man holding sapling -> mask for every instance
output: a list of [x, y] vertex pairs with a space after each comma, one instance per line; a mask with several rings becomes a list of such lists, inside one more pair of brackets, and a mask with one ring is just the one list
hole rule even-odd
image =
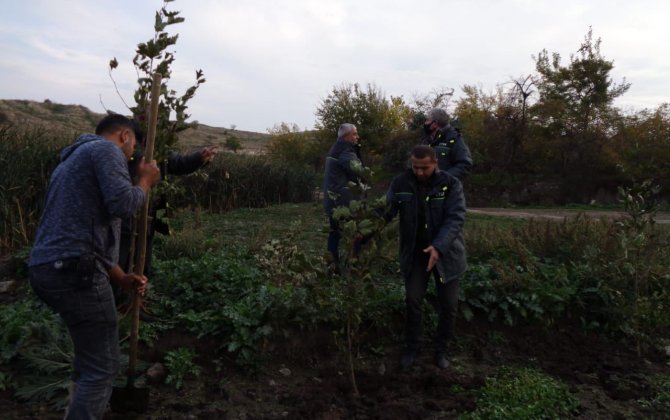
[[339, 272], [339, 244], [341, 237], [341, 232], [337, 221], [333, 219], [333, 209], [342, 206], [348, 206], [354, 197], [348, 187], [348, 182], [361, 182], [361, 176], [363, 167], [360, 156], [359, 137], [356, 125], [345, 123], [339, 127], [337, 140], [328, 153], [325, 164], [324, 191], [324, 208], [330, 224], [330, 230], [327, 245], [327, 249], [332, 255], [335, 272]]
[[463, 234], [466, 208], [462, 185], [457, 178], [444, 171], [438, 169], [438, 160], [434, 149], [427, 145], [417, 145], [410, 154], [411, 169], [393, 179], [386, 196], [389, 210], [386, 216], [387, 222], [399, 214], [400, 238], [400, 268], [405, 281], [406, 303], [406, 322], [405, 326], [406, 346], [400, 360], [401, 367], [406, 370], [415, 362], [421, 343], [422, 306], [430, 278], [434, 278], [437, 297], [438, 324], [434, 339], [434, 360], [437, 366], [444, 370], [449, 364], [447, 357], [447, 343], [453, 338], [458, 298], [459, 277], [467, 268]]
[[118, 250], [121, 219], [132, 216], [142, 207], [148, 192], [159, 180], [159, 170], [155, 162], [139, 164], [137, 186], [131, 183], [127, 163], [142, 132], [132, 120], [117, 114], [111, 114], [102, 119], [96, 127], [96, 134], [83, 134], [74, 144], [62, 150], [61, 161], [52, 174], [46, 196], [45, 205], [29, 260], [30, 283], [37, 296], [64, 319], [74, 346], [74, 383], [65, 419], [101, 419], [111, 394], [113, 381], [119, 370], [119, 344], [117, 316], [110, 280], [127, 289], [135, 288], [142, 294], [148, 279], [144, 276], [125, 273], [118, 265]]

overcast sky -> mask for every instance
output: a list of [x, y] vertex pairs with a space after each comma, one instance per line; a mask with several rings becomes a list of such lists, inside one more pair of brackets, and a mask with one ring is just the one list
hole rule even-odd
[[[440, 87], [455, 88], [455, 98], [460, 97], [463, 84], [476, 84], [491, 92], [496, 85], [535, 71], [532, 56], [544, 49], [562, 54], [564, 65], [579, 46], [591, 25], [595, 38], [602, 38], [601, 53], [616, 64], [612, 76], [618, 83], [624, 78], [633, 85], [616, 105], [629, 110], [652, 108], [670, 100], [670, 0], [615, 1], [469, 0], [284, 0], [176, 0], [167, 8], [180, 11], [186, 22], [171, 27], [171, 33], [180, 33], [170, 86], [180, 93], [193, 82], [196, 69], [203, 69], [207, 80], [190, 104], [191, 118], [209, 125], [264, 132], [280, 121], [298, 124], [303, 130], [314, 127], [316, 107], [335, 85], [349, 82], [374, 83], [387, 94], [411, 99], [414, 93], [425, 93]], [[152, 37], [154, 13], [164, 4], [158, 0], [0, 0], [0, 99], [46, 100], [68, 104], [80, 104], [100, 113], [106, 108], [120, 112], [126, 111], [108, 75], [108, 61], [116, 56], [120, 66], [113, 74], [124, 100], [131, 105], [136, 77], [132, 62], [136, 45]]]

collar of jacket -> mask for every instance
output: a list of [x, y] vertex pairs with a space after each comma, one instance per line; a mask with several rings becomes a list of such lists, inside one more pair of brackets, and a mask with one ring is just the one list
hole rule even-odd
[[[426, 186], [431, 189], [442, 184], [448, 177], [448, 174], [445, 172], [440, 170], [436, 167], [434, 172], [429, 179]], [[414, 191], [417, 191], [420, 184], [419, 183], [411, 168], [406, 170], [406, 176], [408, 183]]]

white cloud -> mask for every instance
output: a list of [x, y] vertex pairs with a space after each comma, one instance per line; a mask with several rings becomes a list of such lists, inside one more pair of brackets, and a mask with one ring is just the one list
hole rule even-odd
[[[624, 76], [633, 86], [620, 102], [638, 107], [653, 107], [668, 99], [670, 58], [665, 52], [670, 44], [670, 31], [666, 30], [670, 4], [659, 0], [631, 2], [595, 0], [588, 2], [569, 0], [559, 3], [546, 0], [427, 0], [418, 3], [407, 0], [289, 0], [278, 2], [267, 0], [177, 0], [167, 6], [180, 11], [187, 21], [170, 29], [180, 34], [171, 85], [180, 92], [192, 83], [195, 69], [203, 69], [207, 80], [191, 103], [193, 118], [210, 125], [236, 124], [239, 128], [262, 131], [280, 121], [295, 122], [302, 127], [312, 127], [316, 105], [334, 86], [345, 82], [374, 83], [388, 94], [401, 95], [409, 99], [414, 92], [426, 92], [441, 86], [456, 88], [456, 96], [462, 84], [482, 85], [487, 91], [508, 80], [535, 71], [531, 56], [544, 49], [562, 54], [565, 63], [580, 44], [591, 24], [595, 37], [602, 37], [602, 53], [616, 64], [611, 76], [619, 82]], [[83, 0], [11, 2], [0, 18], [0, 90], [5, 98], [49, 99], [66, 103], [79, 103], [101, 112], [100, 95], [108, 108], [119, 110], [123, 107], [107, 74], [107, 61], [116, 56], [120, 63], [114, 75], [124, 99], [131, 102], [136, 76], [131, 62], [136, 44], [152, 36], [153, 15], [163, 2], [121, 0], [110, 4]]]

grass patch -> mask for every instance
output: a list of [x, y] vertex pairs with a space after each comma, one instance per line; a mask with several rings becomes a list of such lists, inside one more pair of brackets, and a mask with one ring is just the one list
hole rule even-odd
[[459, 418], [463, 420], [494, 419], [557, 419], [571, 417], [579, 407], [579, 400], [572, 396], [565, 385], [540, 371], [528, 368], [505, 368], [500, 369], [496, 376], [488, 379], [483, 389], [475, 411]]
[[[175, 214], [172, 223], [176, 231], [174, 239], [158, 235], [159, 248], [169, 246], [190, 246], [195, 249], [201, 248], [204, 243], [213, 248], [225, 248], [234, 244], [253, 250], [258, 250], [271, 239], [286, 238], [289, 234], [301, 249], [312, 254], [320, 255], [326, 252], [327, 230], [327, 221], [320, 203], [289, 203], [261, 209], [257, 208], [238, 209], [220, 214], [201, 212], [180, 211]], [[166, 253], [165, 249], [159, 252]]]

